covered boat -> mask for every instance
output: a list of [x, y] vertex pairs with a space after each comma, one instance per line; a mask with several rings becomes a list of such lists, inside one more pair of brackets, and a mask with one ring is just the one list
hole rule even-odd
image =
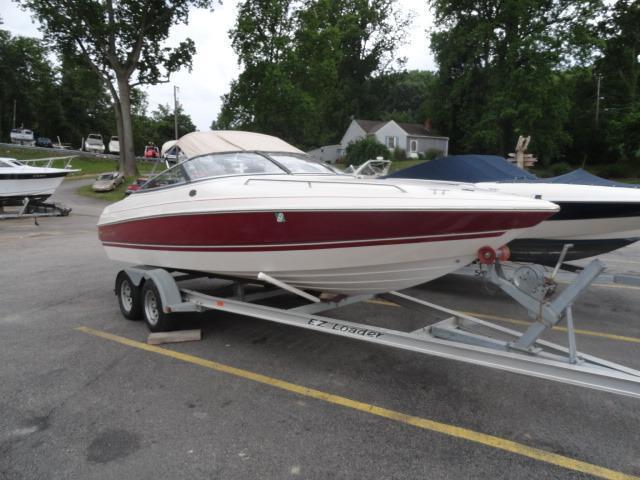
[[237, 278], [256, 279], [261, 272], [297, 288], [345, 294], [375, 293], [410, 287], [452, 272], [471, 262], [481, 247], [498, 248], [557, 211], [557, 206], [549, 202], [433, 183], [431, 188], [406, 186], [379, 180], [363, 180], [342, 174], [328, 166], [317, 163], [300, 150], [275, 137], [254, 133], [234, 131], [193, 132], [181, 138], [175, 146], [185, 160], [148, 181], [142, 188], [123, 200], [105, 208], [98, 222], [100, 238], [110, 259], [174, 270], [203, 272]]
[[464, 182], [489, 191], [506, 193], [531, 198], [543, 199], [559, 204], [560, 211], [510, 244], [512, 260], [555, 265], [565, 243], [573, 245], [565, 260], [574, 260], [594, 256], [620, 248], [640, 240], [640, 188], [636, 185], [626, 184], [603, 179], [580, 169], [558, 177], [542, 179], [510, 163], [502, 157], [482, 155], [453, 155], [422, 163], [387, 176], [394, 182], [409, 179], [434, 181]]

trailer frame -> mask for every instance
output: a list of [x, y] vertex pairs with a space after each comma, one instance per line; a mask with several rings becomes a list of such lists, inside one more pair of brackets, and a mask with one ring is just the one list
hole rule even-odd
[[[268, 275], [261, 275], [261, 280], [230, 279], [226, 286], [233, 286], [233, 295], [212, 295], [179, 286], [179, 282], [200, 277], [216, 277], [196, 272], [171, 271], [146, 265], [125, 268], [119, 274], [115, 292], [120, 298], [123, 279], [128, 286], [138, 290], [134, 298], [143, 304], [138, 308], [152, 330], [147, 315], [148, 297], [153, 297], [153, 306], [165, 316], [188, 312], [220, 311], [245, 316], [343, 337], [501, 370], [633, 397], [640, 398], [640, 371], [580, 352], [576, 347], [573, 316], [571, 306], [576, 299], [605, 268], [600, 262], [595, 261], [578, 276], [578, 279], [553, 300], [532, 296], [529, 292], [521, 290], [505, 277], [498, 262], [490, 269], [489, 278], [528, 310], [540, 312], [537, 319], [523, 332], [510, 329], [398, 292], [390, 292], [378, 295], [326, 296], [301, 295], [294, 289]], [[323, 312], [377, 298], [421, 312], [436, 312], [447, 315], [444, 319], [409, 332], [347, 321], [318, 314]], [[542, 340], [540, 335], [563, 320], [567, 321], [569, 347]], [[257, 302], [292, 293], [307, 302], [289, 309], [264, 305]], [[266, 287], [247, 294], [247, 285], [259, 285]]]

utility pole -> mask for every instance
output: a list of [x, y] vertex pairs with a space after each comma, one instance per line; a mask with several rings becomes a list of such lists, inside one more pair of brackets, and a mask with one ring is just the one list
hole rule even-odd
[[595, 119], [595, 123], [596, 129], [598, 128], [599, 124], [599, 120], [600, 100], [600, 96], [601, 84], [602, 74], [596, 74], [597, 81], [596, 96], [596, 104]]
[[12, 129], [15, 129], [16, 127], [16, 109], [17, 101], [18, 100], [14, 99], [13, 110], [13, 114]]
[[174, 135], [176, 141], [178, 138], [178, 109], [177, 94], [178, 88], [175, 84], [174, 87]]

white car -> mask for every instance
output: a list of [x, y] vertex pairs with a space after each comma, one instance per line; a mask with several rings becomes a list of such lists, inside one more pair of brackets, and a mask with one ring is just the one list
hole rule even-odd
[[119, 140], [117, 136], [112, 136], [109, 142], [108, 147], [109, 152], [113, 154], [119, 154]]
[[98, 175], [95, 181], [92, 186], [93, 191], [98, 192], [106, 192], [111, 191], [118, 187], [122, 183], [124, 182], [124, 176], [120, 172], [117, 171], [113, 172], [103, 173]]
[[84, 144], [85, 150], [89, 152], [100, 153], [104, 153], [105, 147], [103, 142], [102, 135], [98, 134], [89, 134], [86, 139]]

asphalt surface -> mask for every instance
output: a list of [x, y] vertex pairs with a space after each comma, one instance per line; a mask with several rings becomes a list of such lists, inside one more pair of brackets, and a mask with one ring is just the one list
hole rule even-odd
[[[567, 466], [557, 466], [503, 450], [398, 422], [100, 338], [77, 330], [80, 325], [142, 342], [149, 335], [144, 323], [122, 319], [112, 287], [120, 266], [107, 259], [97, 239], [95, 224], [103, 203], [72, 195], [79, 182], [65, 182], [56, 197], [74, 209], [69, 217], [40, 219], [37, 227], [29, 220], [0, 221], [0, 479], [138, 478], [205, 479], [308, 479], [591, 478]], [[638, 400], [488, 369], [240, 317], [209, 313], [190, 317], [185, 325], [203, 328], [203, 341], [162, 347], [402, 413], [490, 435], [632, 475], [640, 475], [640, 404]], [[577, 328], [640, 339], [640, 290], [592, 287], [574, 308]], [[524, 312], [502, 294], [489, 295], [477, 279], [455, 275], [412, 289], [407, 293], [456, 309], [525, 320]], [[424, 318], [399, 308], [375, 304], [358, 304], [330, 313], [337, 318], [407, 330], [424, 325]], [[579, 334], [578, 348], [640, 370], [640, 343]], [[640, 268], [640, 246], [607, 257], [615, 269], [626, 271]], [[553, 331], [545, 338], [564, 343], [564, 335]]]

